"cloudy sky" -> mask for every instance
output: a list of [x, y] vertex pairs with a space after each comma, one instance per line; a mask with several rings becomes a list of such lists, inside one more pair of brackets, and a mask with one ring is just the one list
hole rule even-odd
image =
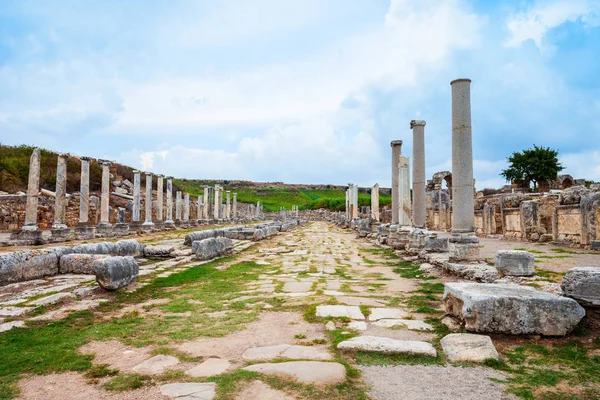
[[511, 152], [537, 144], [557, 148], [568, 173], [600, 182], [600, 0], [495, 1], [483, 0], [188, 0], [158, 1], [0, 0], [0, 141], [4, 144], [30, 144], [79, 155], [107, 158], [145, 170], [190, 178], [242, 179], [299, 183], [390, 185], [390, 140], [404, 139], [403, 153], [410, 156], [412, 149], [411, 119], [426, 119], [426, 175], [451, 168], [451, 80], [464, 76], [472, 79], [472, 108], [475, 176], [478, 189], [505, 184], [499, 174]]

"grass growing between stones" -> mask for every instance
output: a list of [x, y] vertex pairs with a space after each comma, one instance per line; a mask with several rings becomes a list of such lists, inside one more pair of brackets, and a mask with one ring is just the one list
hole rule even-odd
[[524, 399], [530, 400], [537, 399], [555, 400], [562, 399], [600, 399], [600, 356], [598, 351], [600, 344], [597, 339], [591, 346], [575, 341], [553, 345], [544, 346], [536, 343], [531, 343], [501, 352], [507, 361], [489, 360], [485, 362], [487, 366], [509, 373], [510, 377], [505, 381], [510, 392]]
[[540, 277], [546, 280], [559, 283], [562, 282], [563, 276], [564, 278], [565, 273], [552, 271], [543, 269], [536, 267], [535, 270], [535, 275]]
[[[220, 337], [243, 328], [244, 324], [257, 320], [258, 312], [250, 310], [230, 310], [228, 314], [211, 317], [205, 314], [226, 309], [224, 302], [235, 299], [249, 281], [256, 280], [264, 267], [251, 262], [234, 263], [226, 269], [220, 270], [215, 267], [236, 261], [234, 256], [224, 258], [152, 281], [135, 292], [120, 292], [112, 295], [112, 300], [94, 311], [85, 311], [73, 313], [65, 319], [47, 322], [28, 322], [29, 329], [13, 329], [0, 335], [0, 399], [14, 398], [18, 393], [17, 382], [23, 374], [40, 375], [70, 371], [82, 372], [91, 370], [93, 356], [80, 354], [78, 348], [93, 340], [105, 341], [115, 339], [127, 344], [140, 347], [151, 345], [164, 346], [174, 341], [190, 340], [199, 337]], [[120, 317], [112, 316], [124, 307], [158, 298], [172, 299], [169, 303], [151, 306], [173, 315], [154, 315], [145, 319], [135, 310]], [[107, 383], [107, 390], [126, 390], [144, 385], [146, 379], [134, 374], [120, 374]], [[175, 350], [163, 347], [154, 350], [159, 354], [176, 354]], [[92, 377], [99, 372], [92, 370]], [[190, 316], [184, 313], [193, 311]]]

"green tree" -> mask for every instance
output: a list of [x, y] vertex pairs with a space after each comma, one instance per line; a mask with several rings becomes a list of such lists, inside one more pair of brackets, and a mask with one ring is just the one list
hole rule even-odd
[[531, 181], [534, 185], [534, 191], [536, 191], [540, 182], [552, 180], [556, 179], [559, 172], [564, 169], [558, 159], [558, 150], [555, 150], [541, 146], [539, 147], [534, 144], [533, 149], [527, 149], [520, 152], [514, 152], [508, 159], [509, 167], [500, 173], [508, 182], [523, 182], [528, 186]]

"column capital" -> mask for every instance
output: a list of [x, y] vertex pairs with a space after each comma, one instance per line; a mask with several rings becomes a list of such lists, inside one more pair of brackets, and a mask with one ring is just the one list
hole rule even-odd
[[393, 140], [395, 141], [391, 141], [390, 146], [392, 147], [396, 146], [400, 146], [404, 143], [403, 142], [402, 140]]
[[98, 162], [102, 164], [104, 166], [111, 166], [112, 164], [113, 163], [109, 160], [105, 160], [99, 159]]
[[91, 161], [92, 158], [88, 156], [83, 156], [78, 158], [82, 161]]
[[460, 82], [467, 83], [471, 83], [471, 79], [465, 78], [461, 78], [451, 81], [450, 84], [452, 85], [456, 83], [462, 83]]
[[133, 174], [141, 174], [141, 171], [137, 170], [133, 170]]
[[424, 126], [426, 125], [426, 121], [422, 120], [412, 120], [410, 123], [410, 128], [412, 129], [416, 126]]
[[166, 176], [162, 174], [157, 174], [157, 176], [156, 174], [157, 178], [163, 178]]
[[58, 157], [61, 158], [65, 158], [70, 157], [70, 154], [68, 153], [58, 153]]
[[148, 176], [149, 175], [154, 175], [150, 172], [144, 172], [144, 174]]

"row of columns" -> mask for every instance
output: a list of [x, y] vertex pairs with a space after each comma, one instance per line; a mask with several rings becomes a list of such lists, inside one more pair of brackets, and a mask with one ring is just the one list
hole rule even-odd
[[[29, 173], [25, 221], [20, 236], [25, 239], [41, 239], [41, 232], [37, 224], [38, 204], [41, 159], [40, 150], [36, 148], [31, 155]], [[68, 154], [59, 154], [57, 162], [57, 169], [55, 199], [55, 210], [52, 228], [52, 236], [62, 236], [69, 235], [70, 231], [66, 224], [66, 215], [67, 195], [66, 191]], [[231, 201], [231, 192], [226, 190], [226, 203], [221, 211], [223, 200], [223, 188], [216, 184], [214, 191], [206, 186], [204, 190], [204, 196], [198, 196], [198, 218], [209, 219], [209, 199], [212, 195], [214, 199], [213, 215], [214, 219], [228, 219], [237, 218], [237, 193], [233, 193], [233, 201]], [[166, 215], [165, 226], [173, 225], [177, 222], [190, 222], [190, 195], [177, 190], [175, 198], [175, 220], [173, 220], [173, 189], [172, 178], [168, 178], [166, 186]], [[90, 157], [81, 157], [80, 203], [79, 220], [75, 231], [94, 235], [94, 228], [89, 223], [89, 203]], [[102, 176], [100, 210], [100, 220], [97, 226], [98, 230], [108, 230], [112, 228], [109, 212], [110, 188], [110, 161], [100, 160], [102, 167]], [[145, 219], [141, 227], [151, 227], [155, 225], [153, 221], [153, 188], [152, 184], [153, 174], [146, 171], [145, 176], [146, 191], [145, 196]], [[141, 215], [141, 171], [134, 171], [132, 215], [132, 224], [139, 224]], [[163, 197], [164, 175], [157, 175], [156, 223], [163, 224]], [[125, 225], [124, 213], [119, 212], [119, 225]], [[257, 217], [261, 210], [260, 203], [257, 207]]]

